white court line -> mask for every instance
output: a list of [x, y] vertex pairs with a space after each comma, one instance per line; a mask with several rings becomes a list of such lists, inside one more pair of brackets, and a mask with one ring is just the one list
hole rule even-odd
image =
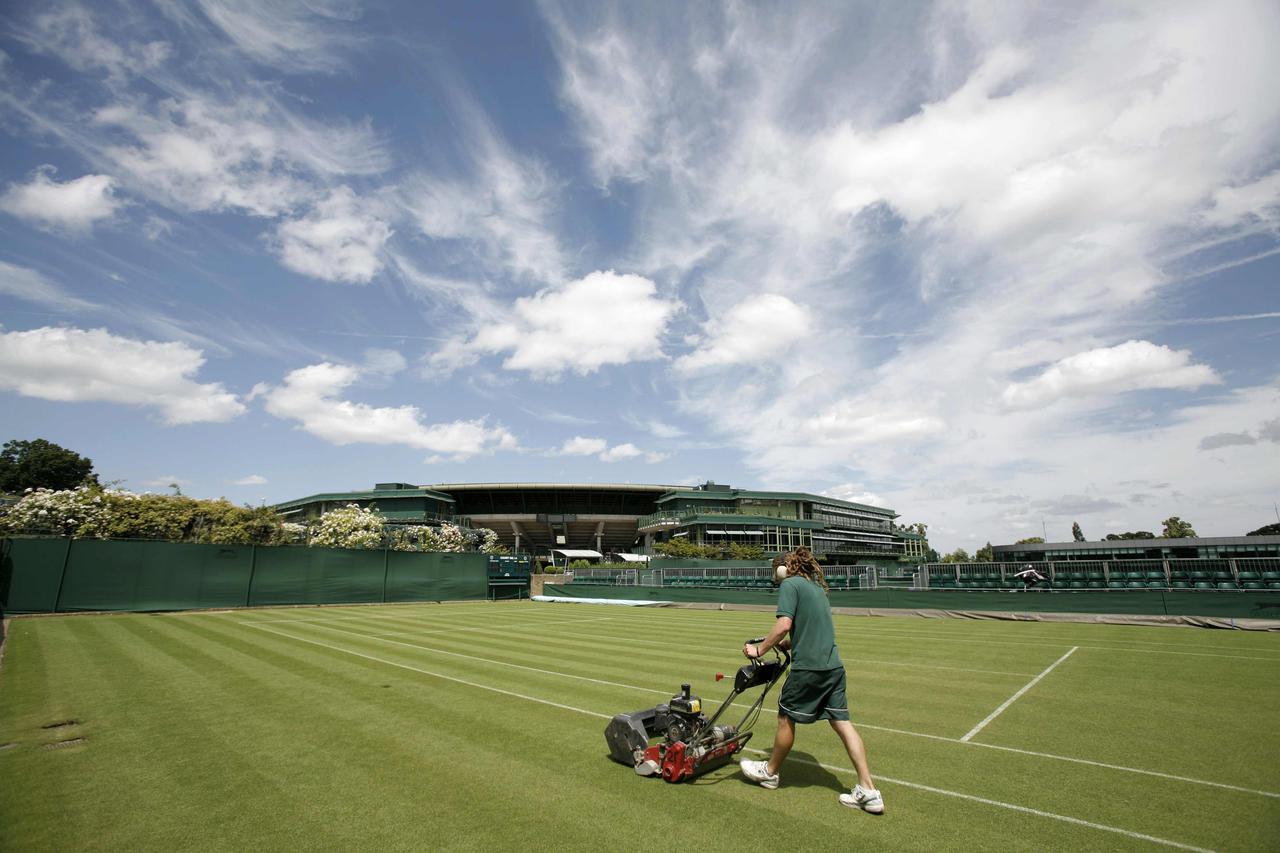
[[1054, 669], [1074, 653], [1079, 647], [1074, 645], [1067, 652], [1014, 694], [966, 734], [959, 739], [963, 742], [968, 742], [978, 733]]
[[[1072, 817], [953, 791], [884, 776], [878, 776], [881, 780], [906, 787], [946, 796], [956, 797], [970, 801], [1012, 810], [1027, 814], [1061, 821], [1098, 830], [1120, 834], [1133, 838], [1198, 853], [1213, 853], [1213, 851], [1133, 831]], [[848, 768], [800, 758], [789, 758], [788, 760], [819, 767], [836, 772], [846, 771]], [[749, 747], [745, 750], [762, 755], [770, 754], [764, 750]]]
[[[1197, 853], [1213, 853], [1205, 849], [1120, 828], [1036, 809], [889, 777], [880, 776], [883, 781], [940, 795], [954, 797], [990, 806], [1081, 826]], [[268, 627], [259, 627], [264, 631], [290, 639], [311, 644], [361, 658], [412, 671], [479, 689], [604, 719], [613, 719], [610, 715], [509, 691], [358, 652], [318, 641], [292, 635]], [[849, 769], [822, 764], [817, 765], [837, 772]], [[253, 626], [252, 622], [239, 623]]]
[[[974, 747], [978, 747], [1125, 772], [1279, 799], [1279, 793], [1161, 772], [1113, 764], [1075, 757], [1059, 755], [955, 738], [876, 725], [859, 721], [855, 725], [868, 729]], [[615, 686], [653, 694], [668, 695], [669, 691], [659, 690], [649, 687], [613, 682], [562, 672], [535, 668], [509, 662], [477, 657], [407, 642], [393, 640], [375, 635], [362, 634], [342, 628], [330, 627], [329, 629], [368, 639], [466, 658], [470, 658], [499, 665], [611, 686]], [[731, 707], [750, 708], [747, 704], [733, 703]], [[244, 622], [251, 625], [256, 623]]]

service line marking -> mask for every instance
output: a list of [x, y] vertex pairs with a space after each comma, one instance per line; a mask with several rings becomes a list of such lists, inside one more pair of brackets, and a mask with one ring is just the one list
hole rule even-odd
[[[880, 776], [882, 781], [939, 795], [953, 797], [994, 807], [1103, 831], [1195, 853], [1214, 853], [1206, 849], [1121, 828], [1037, 809], [885, 776]], [[527, 695], [451, 676], [315, 640], [296, 636], [271, 628], [258, 626], [250, 622], [241, 622], [285, 638], [318, 646], [349, 655], [487, 691], [603, 719], [613, 719], [611, 715]], [[850, 768], [805, 761], [833, 771], [842, 772]]]
[[1079, 647], [1074, 645], [1063, 655], [1020, 689], [966, 734], [959, 739], [963, 742], [968, 742], [977, 734], [1060, 664], [1073, 654]]
[[[1228, 790], [1276, 799], [1280, 799], [1280, 793], [1162, 772], [1107, 763], [1088, 759], [1041, 752], [983, 742], [967, 741], [948, 736], [905, 730], [856, 721], [856, 725], [864, 728], [895, 734], [989, 749], [1119, 771]], [[615, 682], [553, 670], [541, 669], [511, 662], [478, 657], [422, 645], [330, 626], [320, 626], [366, 639], [464, 658], [468, 658], [488, 663], [576, 680], [667, 696], [670, 692], [643, 686]], [[749, 708], [747, 704], [733, 702], [732, 707]], [[252, 621], [239, 624], [256, 625]]]

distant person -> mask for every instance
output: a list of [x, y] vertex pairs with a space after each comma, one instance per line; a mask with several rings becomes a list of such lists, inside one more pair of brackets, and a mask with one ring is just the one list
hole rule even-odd
[[850, 721], [846, 693], [846, 673], [837, 650], [824, 573], [808, 548], [802, 547], [774, 560], [775, 578], [784, 573], [779, 586], [775, 625], [761, 644], [744, 644], [743, 654], [753, 660], [775, 647], [792, 650], [793, 664], [779, 697], [778, 726], [769, 760], [742, 760], [740, 764], [744, 776], [768, 789], [776, 789], [780, 783], [779, 771], [794, 742], [796, 723], [809, 724], [825, 718], [843, 742], [859, 779], [851, 792], [838, 795], [840, 804], [875, 814], [883, 814], [884, 800], [872, 781], [863, 740]]
[[1029, 564], [1020, 571], [1014, 574], [1014, 578], [1022, 581], [1024, 592], [1047, 580], [1047, 577]]

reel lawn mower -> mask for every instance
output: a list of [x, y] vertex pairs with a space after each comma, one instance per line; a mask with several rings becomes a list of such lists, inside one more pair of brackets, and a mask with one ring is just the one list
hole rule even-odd
[[[681, 691], [665, 704], [613, 717], [605, 731], [611, 759], [632, 767], [641, 776], [661, 775], [665, 781], [675, 783], [690, 779], [726, 763], [746, 746], [768, 692], [787, 670], [791, 662], [790, 651], [774, 649], [772, 659], [757, 658], [739, 669], [734, 679], [734, 689], [710, 718], [703, 713], [701, 699], [691, 694], [690, 684], [682, 684]], [[719, 720], [736, 698], [745, 692], [763, 686], [763, 690], [736, 725], [722, 724]], [[764, 638], [749, 640], [750, 645], [762, 642]], [[650, 739], [661, 737], [661, 741], [650, 745]], [[716, 681], [723, 679], [723, 673], [717, 673]]]

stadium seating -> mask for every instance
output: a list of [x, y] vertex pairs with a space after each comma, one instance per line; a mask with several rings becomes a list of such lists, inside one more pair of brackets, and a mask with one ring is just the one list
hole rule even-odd
[[1216, 588], [1222, 590], [1233, 590], [1237, 589], [1236, 584], [1232, 581], [1227, 581], [1223, 580], [1216, 583]]

